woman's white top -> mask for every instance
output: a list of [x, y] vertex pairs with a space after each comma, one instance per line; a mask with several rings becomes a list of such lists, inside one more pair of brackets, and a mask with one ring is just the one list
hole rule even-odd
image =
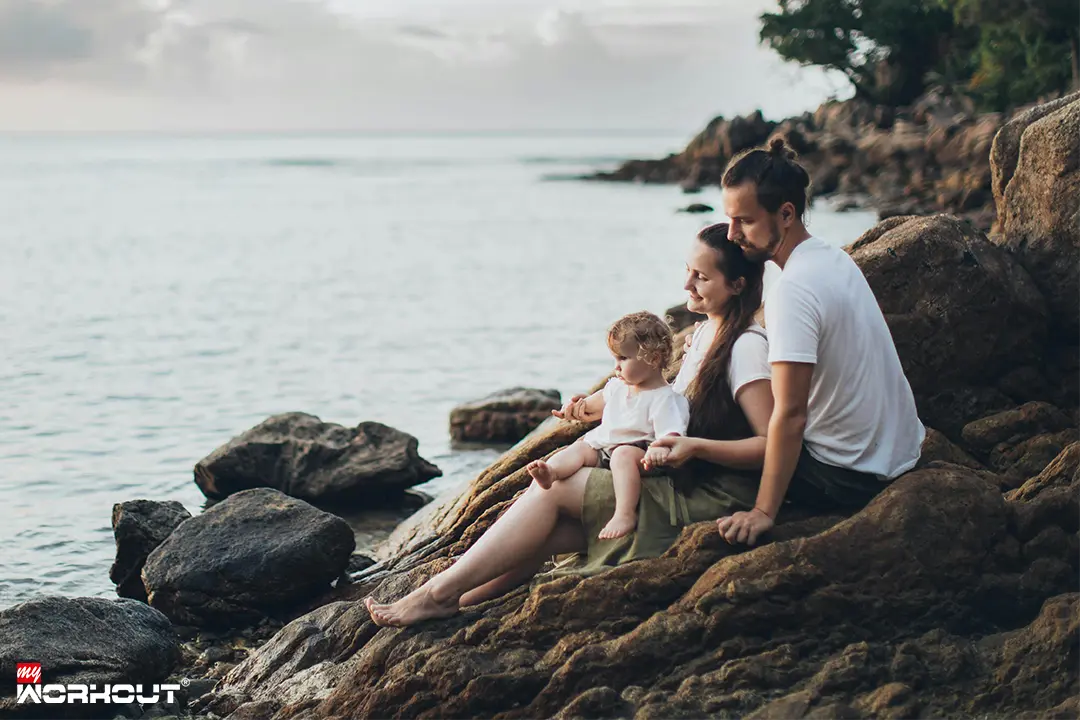
[[[771, 367], [769, 363], [769, 348], [764, 329], [757, 322], [753, 324], [735, 341], [728, 370], [728, 378], [733, 397], [737, 397], [740, 390], [753, 381], [771, 378]], [[716, 335], [716, 324], [710, 320], [702, 323], [694, 332], [691, 346], [685, 354], [682, 365], [672, 386], [675, 392], [685, 396], [687, 389], [698, 372]]]
[[684, 435], [689, 421], [689, 407], [687, 399], [667, 385], [651, 390], [634, 390], [619, 378], [611, 378], [602, 390], [605, 403], [601, 424], [582, 438], [593, 449], [610, 448], [619, 445], [645, 442], [650, 443], [659, 437], [671, 434]]

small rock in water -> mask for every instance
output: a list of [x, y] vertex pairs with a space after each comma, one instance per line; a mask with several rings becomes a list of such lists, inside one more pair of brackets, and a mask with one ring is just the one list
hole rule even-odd
[[561, 407], [561, 394], [557, 391], [516, 387], [497, 392], [473, 402], [453, 408], [450, 415], [450, 433], [452, 438], [457, 441], [503, 443], [515, 443], [551, 415], [551, 411]]
[[704, 203], [692, 203], [678, 212], [682, 212], [694, 214], [701, 213], [709, 213], [714, 211], [714, 208]]
[[141, 572], [147, 557], [179, 524], [192, 516], [181, 503], [174, 501], [161, 502], [141, 499], [118, 503], [113, 506], [112, 523], [116, 547], [116, 558], [110, 570], [110, 578], [117, 586], [117, 595], [146, 602], [147, 595], [141, 579]]

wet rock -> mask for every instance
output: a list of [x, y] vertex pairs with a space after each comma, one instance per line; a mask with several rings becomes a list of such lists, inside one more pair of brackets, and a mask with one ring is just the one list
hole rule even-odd
[[450, 436], [457, 441], [466, 441], [500, 443], [514, 443], [521, 439], [551, 415], [551, 411], [562, 407], [560, 391], [516, 387], [494, 393], [481, 399], [454, 408], [450, 415]]
[[[880, 223], [847, 248], [873, 290], [888, 323], [908, 379], [919, 402], [957, 384], [990, 384], [1010, 369], [1033, 361], [1047, 338], [1046, 304], [1027, 273], [1006, 253], [989, 242], [981, 232], [951, 216], [939, 215], [925, 218], [893, 218]], [[922, 415], [929, 424], [939, 426], [935, 418]]]
[[681, 212], [693, 214], [708, 213], [715, 211], [712, 206], [702, 203], [692, 203], [679, 211]]
[[[168, 619], [161, 613], [141, 602], [130, 599], [43, 597], [0, 611], [0, 682], [6, 688], [14, 689], [16, 662], [41, 662], [41, 684], [143, 684], [149, 692], [149, 685], [164, 682], [179, 658], [179, 642]], [[0, 700], [0, 715], [22, 717], [92, 717], [101, 714], [101, 705], [43, 705], [17, 704], [6, 689]]]
[[1075, 343], [1080, 329], [1080, 283], [1077, 270], [1080, 263], [1080, 151], [1076, 138], [1080, 133], [1080, 92], [1026, 111], [1008, 122], [995, 140], [991, 154], [994, 196], [998, 210], [996, 242], [1009, 249], [1030, 273], [1048, 300], [1054, 332]]
[[134, 500], [113, 505], [112, 524], [116, 547], [116, 557], [109, 573], [110, 578], [117, 586], [117, 595], [146, 602], [147, 595], [141, 579], [141, 572], [147, 557], [179, 524], [192, 516], [181, 503], [174, 501], [161, 502], [150, 500]]
[[364, 422], [353, 428], [322, 422], [318, 417], [303, 413], [288, 413], [274, 416], [230, 441], [199, 462], [195, 468], [195, 481], [208, 498], [221, 499], [240, 491], [257, 487], [271, 487], [293, 497], [312, 502], [354, 504], [371, 502], [380, 503], [400, 496], [405, 489], [442, 475], [439, 469], [419, 456], [417, 438], [377, 422]]
[[255, 623], [267, 615], [286, 614], [297, 605], [324, 591], [342, 574], [355, 547], [353, 532], [344, 520], [267, 487], [239, 492], [179, 526], [148, 558], [142, 574], [151, 605], [179, 623], [201, 626], [230, 627]]

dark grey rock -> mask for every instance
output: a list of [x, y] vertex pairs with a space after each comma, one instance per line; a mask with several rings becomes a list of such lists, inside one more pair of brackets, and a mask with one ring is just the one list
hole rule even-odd
[[112, 716], [126, 709], [115, 705], [52, 704], [39, 706], [15, 703], [15, 696], [6, 694], [16, 685], [16, 662], [40, 662], [42, 666], [42, 683], [143, 684], [163, 683], [180, 658], [179, 642], [167, 617], [143, 603], [132, 599], [74, 598], [49, 596], [29, 601], [0, 612], [0, 686], [5, 687], [5, 695], [0, 697], [0, 716], [35, 717], [77, 717]]
[[147, 556], [182, 522], [192, 516], [181, 503], [174, 501], [160, 502], [151, 500], [139, 499], [113, 505], [112, 524], [116, 546], [116, 557], [110, 571], [110, 578], [117, 586], [117, 595], [146, 602], [147, 596], [141, 577], [141, 572]]
[[366, 421], [353, 428], [323, 422], [316, 416], [297, 412], [274, 416], [230, 441], [199, 462], [195, 468], [195, 481], [208, 498], [221, 499], [240, 491], [257, 487], [271, 487], [291, 496], [312, 502], [341, 502], [345, 503], [380, 502], [400, 495], [403, 490], [442, 475], [439, 469], [419, 456], [416, 437], [379, 423]]
[[355, 547], [353, 532], [344, 520], [273, 489], [259, 488], [239, 492], [179, 526], [148, 558], [142, 574], [151, 604], [178, 623], [215, 627], [234, 627], [254, 624], [268, 615], [287, 612], [294, 606], [328, 589], [331, 582], [342, 574]]
[[551, 415], [551, 411], [561, 407], [561, 394], [556, 390], [515, 387], [497, 392], [475, 401], [454, 408], [450, 415], [450, 435], [456, 441], [503, 443], [515, 443]]

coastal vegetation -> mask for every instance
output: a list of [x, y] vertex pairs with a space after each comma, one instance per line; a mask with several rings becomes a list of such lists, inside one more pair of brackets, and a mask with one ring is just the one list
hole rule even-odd
[[1080, 82], [1080, 6], [1070, 0], [812, 0], [779, 0], [778, 12], [763, 13], [760, 39], [786, 59], [807, 66], [817, 66], [842, 73], [850, 82], [858, 99], [892, 107], [909, 105], [934, 85], [971, 97], [982, 111], [1003, 111], [1042, 97], [1066, 93]]

